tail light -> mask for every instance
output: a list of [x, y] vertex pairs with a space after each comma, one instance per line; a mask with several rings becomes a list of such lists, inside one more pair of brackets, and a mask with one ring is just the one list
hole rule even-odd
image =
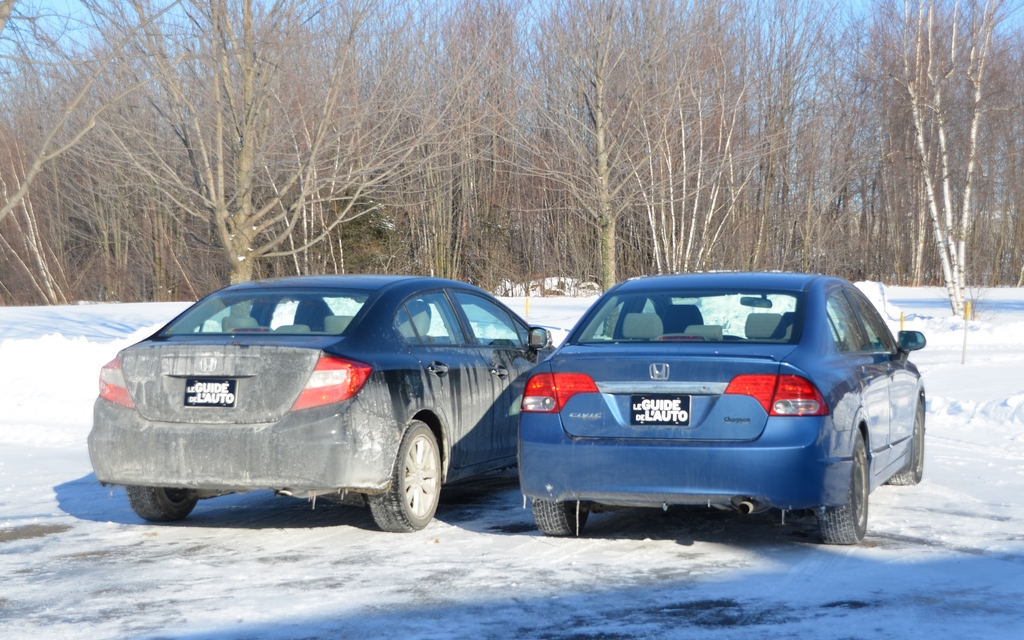
[[99, 393], [101, 398], [125, 407], [134, 408], [134, 403], [126, 387], [126, 383], [122, 371], [122, 362], [121, 357], [119, 353], [115, 358], [101, 368], [99, 379]]
[[588, 375], [580, 373], [540, 373], [531, 377], [527, 383], [522, 402], [522, 412], [558, 412], [572, 396], [581, 393], [597, 393], [598, 389], [592, 378]]
[[309, 379], [294, 404], [291, 410], [300, 410], [343, 401], [356, 395], [364, 385], [372, 370], [369, 365], [336, 357], [321, 355]]
[[747, 395], [756, 399], [770, 416], [819, 416], [828, 414], [828, 409], [821, 394], [810, 381], [803, 377], [789, 374], [778, 375], [770, 374], [747, 374], [736, 376], [727, 387], [725, 394]]

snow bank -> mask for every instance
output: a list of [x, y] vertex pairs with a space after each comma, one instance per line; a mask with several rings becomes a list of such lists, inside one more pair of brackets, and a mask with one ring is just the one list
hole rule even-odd
[[[962, 317], [954, 316], [951, 311], [945, 289], [937, 287], [885, 287], [883, 291], [884, 300], [889, 310], [887, 319], [894, 332], [899, 329], [899, 311], [901, 306], [913, 310], [905, 314], [904, 325], [907, 330], [919, 330], [925, 334], [929, 347], [952, 348], [962, 348], [966, 324], [968, 349], [997, 347], [1001, 345], [1024, 345], [1024, 293], [1021, 289], [1007, 288], [977, 290], [973, 292], [973, 319], [967, 322]], [[877, 285], [877, 283], [857, 283], [858, 287], [865, 291], [865, 285]]]
[[[91, 426], [93, 404], [98, 394], [98, 370], [122, 349], [141, 340], [161, 327], [162, 322], [135, 331], [120, 339], [109, 341], [90, 340], [83, 336], [68, 337], [55, 333], [32, 339], [7, 339], [0, 342], [0, 417], [0, 444], [18, 444], [83, 446]], [[117, 305], [104, 305], [108, 315], [117, 310]]]
[[165, 302], [161, 303], [133, 303], [83, 304], [70, 306], [25, 307], [0, 307], [0, 340], [38, 338], [42, 336], [55, 333], [70, 337], [79, 336], [96, 341], [121, 339], [143, 327], [149, 327], [155, 323], [164, 324], [190, 306], [191, 302]]
[[191, 304], [187, 302], [168, 303], [94, 304], [41, 307], [0, 307], [0, 444], [14, 444], [83, 446], [91, 426], [93, 404], [97, 395], [99, 369], [122, 349], [147, 337]]
[[956, 399], [940, 397], [930, 399], [928, 403], [928, 412], [935, 415], [955, 417], [959, 422], [975, 423], [996, 423], [1002, 425], [1008, 425], [1013, 424], [1024, 425], [1024, 392], [1005, 398], [979, 402], [971, 400]]
[[894, 322], [898, 323], [900, 319], [902, 311], [899, 307], [889, 302], [886, 296], [886, 289], [883, 283], [877, 282], [869, 282], [865, 281], [855, 283], [855, 285], [872, 303], [886, 321], [890, 323]]

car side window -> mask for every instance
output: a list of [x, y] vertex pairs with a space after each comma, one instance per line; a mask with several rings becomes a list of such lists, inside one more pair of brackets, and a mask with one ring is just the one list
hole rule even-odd
[[867, 338], [866, 350], [891, 353], [895, 351], [895, 342], [885, 324], [872, 304], [862, 296], [851, 292], [847, 294], [861, 319]]
[[853, 310], [846, 298], [837, 290], [828, 295], [826, 303], [826, 311], [831, 330], [839, 351], [843, 352], [862, 351], [865, 343], [859, 328], [859, 323]]
[[518, 327], [509, 314], [493, 303], [476, 295], [460, 292], [454, 292], [454, 297], [469, 322], [470, 328], [478, 343], [488, 346], [521, 347], [525, 345], [525, 340], [521, 333], [522, 327]]
[[461, 345], [467, 343], [450, 303], [443, 293], [438, 292], [415, 296], [406, 301], [396, 314], [394, 321], [395, 327], [404, 340], [410, 344], [439, 345]]

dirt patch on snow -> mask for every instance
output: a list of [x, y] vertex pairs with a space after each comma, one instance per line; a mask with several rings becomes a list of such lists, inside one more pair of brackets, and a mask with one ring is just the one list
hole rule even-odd
[[70, 525], [49, 525], [31, 524], [4, 530], [0, 530], [0, 543], [44, 537], [44, 536], [66, 532], [72, 528]]

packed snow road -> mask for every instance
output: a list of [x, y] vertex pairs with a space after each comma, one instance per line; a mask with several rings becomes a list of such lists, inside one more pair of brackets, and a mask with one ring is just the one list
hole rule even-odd
[[[120, 349], [181, 309], [182, 305], [101, 305], [0, 310], [0, 638], [93, 638], [501, 638], [766, 637], [851, 638], [1024, 638], [1024, 316], [1024, 290], [995, 290], [984, 293], [968, 339], [967, 364], [960, 364], [964, 322], [950, 317], [938, 290], [863, 287], [896, 327], [901, 307], [909, 327], [926, 332], [930, 347], [915, 354], [929, 393], [925, 480], [917, 487], [882, 487], [871, 494], [868, 537], [856, 548], [820, 545], [814, 519], [773, 512], [750, 516], [703, 510], [626, 510], [593, 516], [582, 539], [541, 537], [523, 504], [514, 469], [469, 485], [446, 487], [435, 521], [418, 534], [387, 534], [377, 531], [368, 510], [258, 493], [201, 501], [192, 516], [178, 525], [145, 524], [130, 510], [122, 488], [103, 488], [93, 478], [85, 445], [98, 368]], [[530, 322], [566, 330], [592, 300], [531, 299]], [[522, 298], [508, 303], [524, 311]]]

